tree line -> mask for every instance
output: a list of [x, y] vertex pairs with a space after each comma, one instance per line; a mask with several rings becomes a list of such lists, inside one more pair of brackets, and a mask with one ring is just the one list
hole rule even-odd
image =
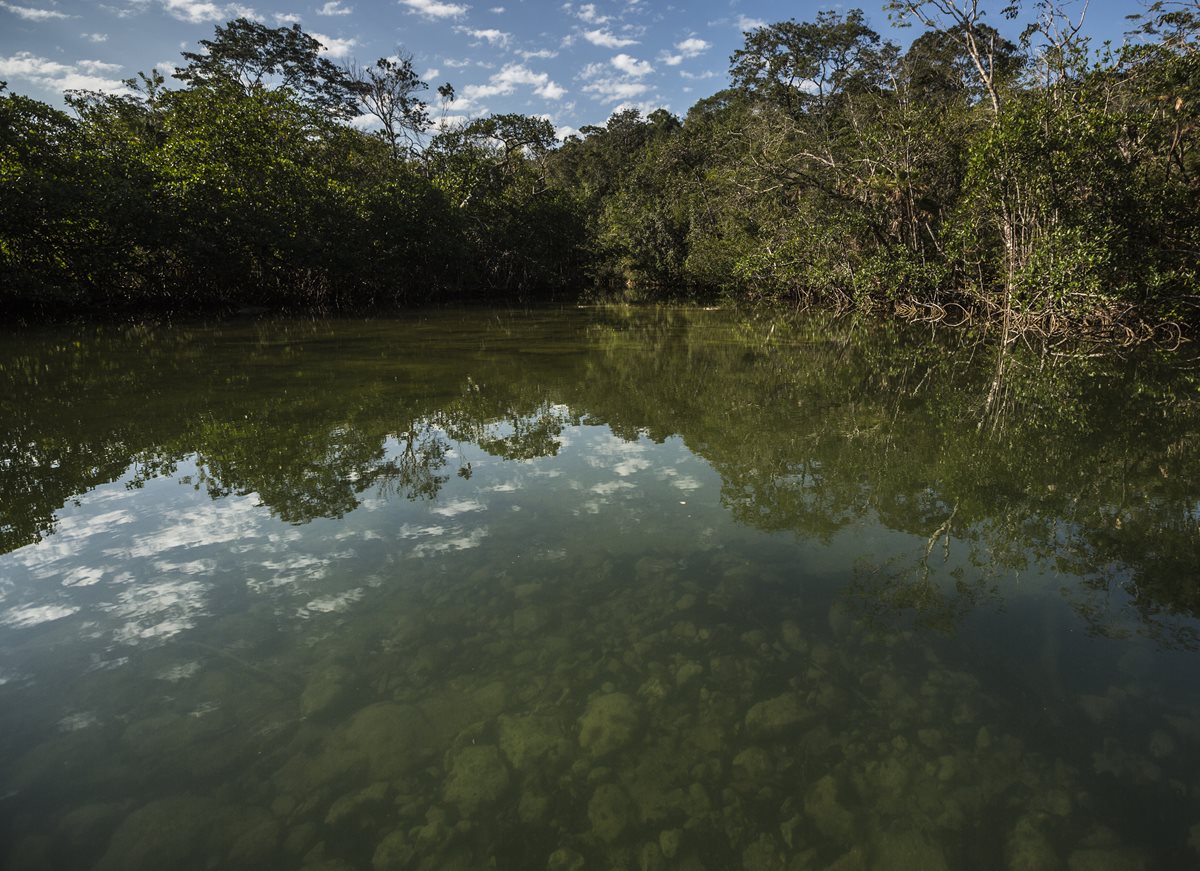
[[[1200, 320], [1200, 157], [1200, 1], [1156, 2], [1134, 19], [1124, 44], [1095, 47], [1054, 0], [1003, 10], [1025, 26], [1019, 41], [1008, 40], [986, 21], [979, 0], [892, 0], [889, 15], [920, 30], [906, 50], [880, 37], [861, 10], [819, 13], [812, 22], [784, 21], [751, 30], [731, 58], [729, 87], [696, 103], [684, 116], [627, 110], [558, 144], [547, 119], [499, 114], [440, 130], [432, 116], [455, 99], [449, 83], [430, 92], [402, 54], [363, 67], [334, 65], [299, 26], [272, 28], [242, 18], [220, 26], [174, 73], [175, 88], [156, 70], [131, 81], [124, 95], [70, 92], [67, 112], [0, 88], [0, 304], [7, 310], [47, 313], [119, 308], [368, 307], [467, 297], [506, 301], [595, 288], [709, 291], [742, 299], [888, 308], [919, 317], [995, 316], [1035, 330], [1142, 321], [1193, 324]], [[360, 114], [375, 119], [370, 133], [346, 123]]]

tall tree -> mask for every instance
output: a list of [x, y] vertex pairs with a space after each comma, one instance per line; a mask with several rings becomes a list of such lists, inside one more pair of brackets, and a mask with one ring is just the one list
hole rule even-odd
[[421, 135], [431, 126], [427, 103], [420, 96], [429, 86], [415, 74], [411, 55], [399, 54], [378, 59], [373, 66], [362, 68], [352, 64], [347, 68], [347, 75], [352, 80], [354, 93], [363, 111], [380, 122], [379, 135], [389, 144], [393, 157], [397, 159], [414, 150], [419, 145]]
[[[999, 60], [1004, 51], [1004, 41], [995, 29], [986, 24], [982, 0], [889, 0], [886, 7], [903, 26], [912, 18], [930, 30], [944, 32], [959, 44], [974, 67], [995, 114], [999, 115], [1002, 103], [1001, 88], [1003, 65]], [[1019, 3], [1015, 2], [1002, 10], [1005, 17], [1014, 18], [1019, 10]]]
[[294, 23], [291, 27], [270, 28], [261, 23], [244, 18], [239, 18], [224, 25], [217, 25], [213, 39], [200, 41], [203, 51], [181, 53], [188, 65], [175, 69], [175, 78], [192, 85], [209, 85], [221, 82], [236, 82], [246, 90], [275, 86], [290, 89], [303, 101], [334, 116], [348, 118], [355, 113], [357, 105], [354, 83], [345, 71], [321, 55], [324, 46]]
[[786, 107], [792, 114], [823, 109], [842, 92], [854, 86], [871, 84], [869, 74], [873, 66], [868, 56], [879, 46], [879, 35], [868, 27], [862, 9], [854, 9], [843, 15], [835, 12], [821, 11], [814, 22], [785, 21], [757, 28], [747, 33], [744, 47], [732, 55], [730, 72], [733, 84]]

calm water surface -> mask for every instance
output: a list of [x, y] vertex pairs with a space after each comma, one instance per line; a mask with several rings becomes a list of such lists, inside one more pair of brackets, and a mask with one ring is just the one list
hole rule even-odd
[[325, 869], [615, 869], [1143, 871], [1200, 866], [1200, 398], [1194, 357], [1146, 353], [1116, 359], [1012, 354], [998, 369], [995, 348], [925, 331], [847, 321], [759, 322], [712, 310], [575, 309], [545, 312], [444, 312], [391, 320], [43, 330], [0, 335], [0, 865], [7, 869]]

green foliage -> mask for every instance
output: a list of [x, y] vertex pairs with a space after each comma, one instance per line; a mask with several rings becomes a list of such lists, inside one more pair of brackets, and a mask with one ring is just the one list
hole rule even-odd
[[[405, 62], [385, 59], [355, 78], [318, 57], [319, 44], [299, 30], [236, 21], [219, 28], [204, 53], [189, 53], [183, 89], [167, 89], [158, 71], [131, 82], [125, 95], [74, 93], [68, 98], [74, 116], [0, 90], [0, 275], [4, 309], [40, 315], [153, 308], [348, 307], [426, 302], [449, 294], [545, 291], [578, 283], [582, 268], [582, 224], [572, 199], [545, 184], [545, 159], [556, 140], [547, 120], [516, 115], [486, 117], [440, 137], [421, 155], [407, 145], [430, 124], [426, 106], [417, 96], [425, 88]], [[379, 135], [359, 131], [342, 120], [356, 103], [376, 109], [384, 126]]]
[[787, 108], [790, 113], [823, 112], [843, 92], [877, 87], [875, 56], [880, 36], [868, 27], [862, 9], [855, 9], [844, 15], [827, 11], [818, 12], [816, 21], [801, 23], [791, 20], [753, 29], [747, 33], [745, 47], [735, 51], [731, 59], [731, 78], [735, 86]]
[[1151, 9], [1143, 40], [1117, 52], [1094, 53], [1052, 2], [1038, 4], [1021, 47], [1002, 38], [975, 4], [893, 3], [890, 10], [927, 28], [904, 53], [870, 30], [861, 11], [820, 13], [812, 22], [788, 21], [753, 29], [730, 61], [734, 89], [701, 102], [680, 125], [649, 135], [649, 126], [622, 116], [562, 149], [563, 181], [591, 216], [598, 274], [634, 284], [700, 285], [745, 298], [798, 299], [841, 306], [907, 302], [958, 305], [1064, 323], [1105, 315], [1195, 320], [1200, 247], [1197, 148], [1200, 54], [1189, 37], [1196, 21], [1174, 6]]
[[199, 41], [203, 51], [182, 53], [187, 65], [175, 70], [175, 77], [193, 86], [219, 86], [232, 82], [249, 91], [275, 83], [296, 95], [304, 102], [335, 116], [351, 117], [355, 107], [355, 85], [345, 71], [319, 55], [323, 45], [295, 24], [290, 27], [270, 28], [260, 22], [240, 18], [216, 27], [215, 39]]
[[[275, 28], [241, 19], [222, 25], [177, 73], [187, 86], [173, 91], [155, 71], [120, 95], [72, 94], [69, 115], [0, 89], [0, 267], [5, 307], [40, 310], [185, 305], [357, 306], [425, 301], [453, 294], [497, 299], [583, 288], [718, 291], [738, 297], [849, 305], [959, 305], [1032, 323], [1080, 322], [1096, 316], [1196, 321], [1200, 308], [1200, 57], [1194, 37], [1200, 18], [1187, 4], [1154, 4], [1139, 21], [1138, 40], [1096, 53], [1053, 0], [1036, 4], [1019, 46], [1001, 38], [975, 2], [889, 3], [893, 14], [926, 27], [906, 50], [880, 39], [859, 9], [755, 27], [731, 60], [732, 87], [699, 101], [685, 116], [624, 110], [558, 147], [549, 121], [512, 113], [483, 117], [425, 139], [431, 122], [423, 83], [404, 54], [342, 71], [320, 56], [320, 44], [297, 27]], [[351, 112], [375, 118], [373, 134], [344, 123]], [[451, 102], [454, 88], [445, 83], [436, 93]]]

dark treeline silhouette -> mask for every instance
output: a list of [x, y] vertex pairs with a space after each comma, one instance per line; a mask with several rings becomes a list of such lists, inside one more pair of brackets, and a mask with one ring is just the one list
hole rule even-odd
[[[403, 55], [343, 69], [320, 57], [320, 44], [297, 26], [273, 29], [241, 18], [224, 25], [174, 72], [175, 88], [156, 71], [138, 78], [124, 95], [71, 92], [68, 113], [0, 88], [0, 306], [33, 315], [114, 309], [390, 306], [469, 296], [500, 301], [594, 288], [690, 288], [755, 299], [886, 307], [918, 317], [1001, 316], [1007, 324], [1049, 330], [1154, 322], [1197, 323], [1200, 261], [1200, 61], [1198, 0], [1155, 3], [1142, 12], [1124, 46], [1095, 48], [1052, 0], [1004, 11], [1026, 24], [1019, 45], [1000, 36], [973, 1], [894, 2], [888, 13], [921, 29], [906, 51], [880, 38], [859, 9], [756, 28], [731, 58], [730, 87], [697, 103], [686, 114], [621, 112], [558, 147], [549, 121], [513, 114], [489, 116], [436, 133], [427, 88]], [[346, 123], [359, 114], [376, 119], [373, 133]], [[452, 106], [453, 87], [436, 88], [437, 100]]]

